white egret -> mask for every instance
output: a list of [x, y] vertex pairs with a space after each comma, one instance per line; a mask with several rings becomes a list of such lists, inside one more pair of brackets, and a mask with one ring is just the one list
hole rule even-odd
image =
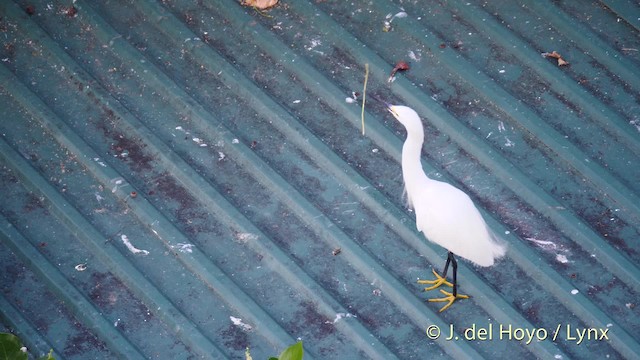
[[[487, 267], [493, 265], [494, 261], [505, 254], [506, 248], [495, 236], [488, 227], [469, 196], [462, 191], [447, 183], [431, 179], [424, 172], [421, 162], [421, 151], [424, 140], [424, 130], [421, 120], [416, 112], [409, 107], [389, 105], [388, 110], [406, 128], [407, 136], [402, 149], [402, 170], [408, 204], [415, 212], [417, 229], [425, 235], [427, 239], [443, 247], [448, 250], [448, 257], [441, 276], [433, 269], [436, 280], [417, 280], [421, 284], [431, 284], [424, 291], [434, 290], [444, 284], [453, 288], [452, 293], [439, 289], [445, 297], [428, 300], [432, 302], [448, 302], [440, 311], [441, 312], [450, 307], [456, 299], [467, 299], [469, 296], [457, 294], [457, 263], [454, 254], [466, 259], [480, 266]], [[453, 267], [453, 284], [446, 280], [449, 264]]]

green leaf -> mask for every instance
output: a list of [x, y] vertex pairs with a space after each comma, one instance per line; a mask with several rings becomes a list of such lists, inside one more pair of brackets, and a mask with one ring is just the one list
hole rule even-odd
[[300, 341], [286, 349], [280, 354], [278, 359], [281, 360], [302, 360], [303, 358], [304, 352], [302, 344], [302, 341]]
[[21, 342], [15, 335], [7, 333], [0, 333], [0, 360], [27, 360], [27, 353], [21, 350], [22, 346]]
[[55, 360], [55, 358], [53, 356], [53, 349], [51, 349], [48, 354], [43, 356], [37, 359], [40, 360]]

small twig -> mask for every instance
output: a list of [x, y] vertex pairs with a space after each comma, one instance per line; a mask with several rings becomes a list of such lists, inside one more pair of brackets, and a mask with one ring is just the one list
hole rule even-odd
[[369, 65], [367, 62], [365, 65], [365, 75], [363, 91], [362, 108], [361, 114], [362, 134], [364, 137], [365, 133], [365, 129], [364, 114], [365, 110], [366, 94], [366, 89], [368, 80], [369, 70]]

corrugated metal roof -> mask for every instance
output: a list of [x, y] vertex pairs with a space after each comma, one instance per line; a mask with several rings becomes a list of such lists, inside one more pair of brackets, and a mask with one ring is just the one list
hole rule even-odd
[[[15, 332], [36, 356], [52, 349], [60, 358], [243, 358], [247, 346], [256, 360], [273, 356], [300, 337], [304, 341], [305, 358], [495, 358], [506, 353], [525, 358], [632, 358], [639, 353], [640, 231], [640, 6], [630, 1], [570, 2], [369, 1], [287, 1], [264, 13], [232, 1], [78, 1], [17, 1], [0, 3], [0, 166], [3, 201], [0, 205], [0, 330]], [[414, 215], [404, 207], [400, 161], [404, 130], [376, 101], [367, 101], [366, 136], [360, 134], [360, 100], [345, 101], [363, 88], [365, 63], [371, 67], [367, 95], [415, 108], [425, 123], [424, 167], [429, 176], [453, 183], [474, 198], [491, 225], [509, 243], [508, 257], [489, 269], [459, 262], [460, 291], [473, 296], [442, 313], [415, 281], [442, 267], [447, 251], [426, 241], [415, 229]], [[536, 340], [509, 338], [500, 328], [539, 329]], [[411, 68], [386, 81], [397, 60], [408, 60]], [[578, 344], [577, 329], [596, 328], [598, 334]], [[464, 338], [479, 328], [489, 329], [492, 339]], [[570, 63], [564, 67], [542, 53], [555, 51]], [[442, 330], [441, 338], [431, 340], [425, 331], [434, 324]], [[459, 340], [446, 339], [452, 325]]]

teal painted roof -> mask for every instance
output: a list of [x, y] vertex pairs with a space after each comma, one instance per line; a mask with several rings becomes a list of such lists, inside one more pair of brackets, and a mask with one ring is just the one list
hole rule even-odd
[[[265, 13], [232, 1], [14, 1], [0, 2], [0, 189], [0, 330], [16, 333], [35, 357], [51, 350], [64, 359], [161, 358], [244, 359], [247, 346], [255, 359], [266, 359], [302, 338], [307, 359], [349, 359], [500, 358], [634, 358], [640, 351], [640, 28], [640, 5], [631, 1], [534, 1], [524, 5], [509, 1], [285, 1]], [[454, 184], [472, 197], [494, 230], [509, 244], [507, 256], [492, 268], [478, 268], [463, 260], [459, 261], [459, 292], [473, 296], [439, 314], [440, 304], [425, 301], [438, 295], [415, 283], [442, 268], [447, 251], [425, 240], [404, 202], [400, 160], [404, 130], [373, 97], [414, 108], [423, 118], [426, 135], [422, 161], [428, 176]], [[365, 64], [369, 64], [364, 137], [360, 127]], [[411, 65], [388, 82], [391, 70], [400, 59]], [[592, 327], [591, 337], [578, 344], [577, 330]], [[464, 338], [485, 327], [492, 338]], [[426, 334], [430, 326], [440, 327], [441, 337], [432, 340]], [[540, 56], [555, 51], [570, 64], [559, 66], [556, 58]], [[538, 330], [530, 342], [524, 329]], [[447, 338], [452, 325], [458, 340]]]

